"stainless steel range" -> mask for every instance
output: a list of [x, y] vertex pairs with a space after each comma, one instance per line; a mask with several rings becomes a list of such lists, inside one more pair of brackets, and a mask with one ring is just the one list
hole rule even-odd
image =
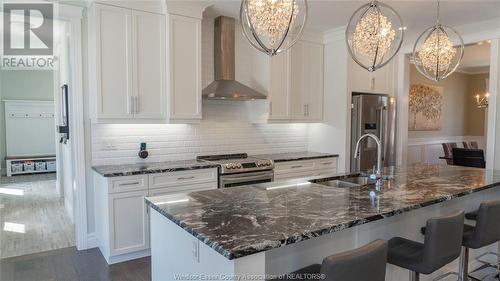
[[219, 188], [224, 188], [259, 183], [270, 182], [274, 180], [274, 161], [267, 159], [261, 159], [250, 157], [245, 153], [241, 154], [216, 155], [204, 156], [198, 156], [196, 160], [215, 163], [220, 165], [219, 174]]

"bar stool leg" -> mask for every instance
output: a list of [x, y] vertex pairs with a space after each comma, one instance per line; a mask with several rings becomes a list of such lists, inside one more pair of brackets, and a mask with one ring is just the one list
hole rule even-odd
[[467, 281], [469, 280], [468, 273], [469, 252], [469, 248], [465, 247], [462, 247], [462, 251], [460, 257], [459, 276], [459, 281]]
[[420, 281], [419, 274], [418, 272], [411, 271], [409, 272], [410, 276], [410, 281]]

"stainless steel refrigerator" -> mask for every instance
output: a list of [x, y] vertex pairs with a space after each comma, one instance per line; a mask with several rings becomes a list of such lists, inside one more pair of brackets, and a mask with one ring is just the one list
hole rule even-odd
[[373, 169], [377, 162], [377, 147], [376, 143], [373, 139], [369, 138], [362, 141], [360, 149], [360, 158], [354, 159], [354, 153], [357, 141], [363, 134], [371, 133], [379, 137], [382, 143], [382, 147], [383, 167], [395, 166], [395, 145], [396, 113], [396, 102], [395, 98], [384, 95], [353, 93], [352, 97], [351, 114], [351, 143], [350, 164], [351, 172], [364, 171]]

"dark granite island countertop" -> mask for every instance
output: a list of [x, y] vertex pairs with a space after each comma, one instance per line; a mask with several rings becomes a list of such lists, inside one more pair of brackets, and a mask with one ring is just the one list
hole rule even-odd
[[285, 162], [292, 161], [307, 160], [318, 159], [338, 157], [340, 156], [337, 154], [324, 153], [316, 152], [305, 151], [303, 152], [280, 153], [272, 154], [268, 154], [252, 155], [252, 157], [254, 157], [264, 159], [269, 159], [274, 161], [275, 162]]
[[473, 168], [429, 165], [419, 165], [406, 168], [396, 168], [389, 173], [393, 175], [391, 180], [386, 182], [379, 193], [375, 193], [373, 186], [346, 188], [329, 187], [306, 181], [281, 182], [189, 193], [182, 198], [171, 199], [167, 196], [149, 198], [145, 199], [152, 208], [225, 257], [230, 260], [243, 257], [334, 232], [449, 200], [476, 192], [500, 186], [500, 171], [491, 171]]
[[123, 165], [113, 165], [93, 166], [92, 169], [96, 172], [102, 176], [107, 177], [129, 176], [134, 175], [170, 172], [188, 170], [202, 169], [209, 168], [216, 168], [220, 166], [213, 163], [202, 162], [195, 160], [180, 160], [178, 161], [152, 162], [150, 163], [125, 164]]

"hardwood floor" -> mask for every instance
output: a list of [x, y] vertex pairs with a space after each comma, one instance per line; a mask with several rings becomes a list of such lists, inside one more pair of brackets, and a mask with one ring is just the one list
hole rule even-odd
[[109, 266], [97, 248], [84, 251], [76, 251], [76, 247], [71, 247], [42, 253], [4, 259], [0, 259], [0, 280], [3, 281], [106, 281], [151, 281], [151, 271], [150, 258], [144, 258]]
[[64, 206], [64, 199], [59, 196], [56, 189], [56, 174], [40, 174], [38, 175], [26, 175], [0, 178], [0, 258], [5, 258], [41, 252], [74, 246], [75, 242], [74, 226], [71, 221]]

